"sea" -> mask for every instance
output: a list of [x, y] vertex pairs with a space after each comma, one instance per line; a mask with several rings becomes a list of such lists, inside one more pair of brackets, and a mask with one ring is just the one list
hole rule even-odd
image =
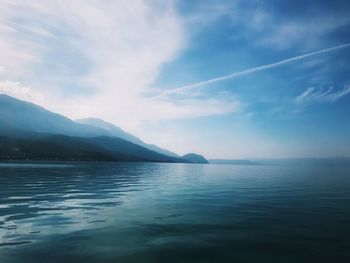
[[146, 262], [170, 263], [175, 262], [270, 262], [350, 262], [350, 167], [333, 165], [244, 165], [148, 163], [20, 162], [0, 163], [0, 263], [75, 262]]

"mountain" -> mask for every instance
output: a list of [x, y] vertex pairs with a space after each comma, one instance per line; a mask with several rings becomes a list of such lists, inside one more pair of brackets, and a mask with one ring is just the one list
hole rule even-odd
[[124, 131], [120, 128], [114, 125], [99, 119], [85, 119], [75, 122], [64, 116], [51, 112], [40, 106], [2, 94], [0, 94], [0, 159], [5, 160], [17, 159], [42, 160], [60, 160], [131, 161], [170, 162], [180, 162], [207, 163], [204, 157], [196, 154], [189, 154], [182, 158], [174, 153], [150, 144], [147, 144], [135, 136]]
[[127, 141], [119, 138], [103, 136], [99, 137], [74, 137], [62, 135], [42, 134], [35, 134], [31, 133], [28, 137], [24, 138], [24, 136], [18, 137], [10, 137], [0, 136], [0, 160], [49, 160], [72, 161], [133, 161], [156, 162], [187, 162], [181, 159], [163, 155]]
[[84, 118], [86, 119], [81, 119], [75, 120], [77, 123], [91, 126], [102, 129], [110, 136], [118, 137], [131, 142], [139, 145], [162, 154], [173, 157], [180, 158], [180, 156], [175, 153], [172, 152], [152, 144], [147, 144], [137, 137], [131, 134], [126, 132], [119, 127], [100, 119], [94, 118]]
[[72, 161], [111, 161], [124, 160], [123, 156], [113, 156], [107, 152], [92, 145], [80, 142], [66, 136], [60, 135], [52, 135], [48, 137], [35, 136], [34, 138], [24, 138], [0, 136], [0, 160], [49, 160]]
[[49, 111], [35, 104], [16, 99], [6, 95], [0, 94], [0, 134], [1, 138], [0, 142], [2, 159], [31, 159], [92, 160], [108, 160], [176, 162], [187, 162], [187, 161], [177, 157], [168, 156], [131, 142], [111, 135], [111, 131], [98, 127], [85, 124], [77, 123], [61, 115]]
[[238, 165], [259, 165], [259, 163], [244, 159], [211, 159], [208, 161], [212, 164], [221, 164]]
[[198, 163], [205, 164], [209, 163], [208, 160], [207, 160], [201, 155], [193, 153], [190, 153], [183, 155], [181, 158], [186, 160], [190, 162], [191, 163]]
[[90, 137], [95, 136], [108, 135], [107, 132], [99, 128], [77, 123], [61, 115], [49, 111], [35, 104], [16, 99], [12, 97], [0, 93], [0, 134], [4, 134], [11, 133], [18, 130], [42, 133], [46, 133], [59, 134], [73, 136]]
[[43, 133], [58, 134], [72, 136], [86, 137], [103, 136], [109, 136], [118, 137], [165, 155], [179, 158], [181, 157], [174, 153], [151, 144], [147, 144], [135, 136], [124, 131], [120, 128], [114, 125], [99, 119], [90, 118], [73, 121], [61, 115], [51, 112], [40, 106], [2, 94], [0, 94], [0, 134], [7, 135], [7, 132], [14, 133], [12, 132], [18, 130]]

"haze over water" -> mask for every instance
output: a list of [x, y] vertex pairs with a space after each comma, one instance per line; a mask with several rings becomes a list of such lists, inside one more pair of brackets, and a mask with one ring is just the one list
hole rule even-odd
[[350, 262], [350, 192], [349, 167], [329, 166], [269, 166], [171, 164], [149, 163], [87, 163], [41, 164], [27, 163], [23, 164], [3, 163], [0, 168], [0, 262], [18, 263], [23, 262]]

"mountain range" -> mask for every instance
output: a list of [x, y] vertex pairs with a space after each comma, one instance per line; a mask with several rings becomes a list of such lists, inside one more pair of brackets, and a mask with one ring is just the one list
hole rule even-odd
[[112, 124], [100, 119], [92, 118], [82, 119], [74, 121], [62, 115], [48, 111], [44, 108], [32, 103], [16, 99], [4, 94], [0, 94], [0, 160], [11, 160], [15, 159], [26, 160], [68, 160], [91, 161], [135, 161], [176, 162], [193, 163], [197, 161], [190, 158], [182, 157], [172, 152], [152, 144], [147, 144], [137, 137]]

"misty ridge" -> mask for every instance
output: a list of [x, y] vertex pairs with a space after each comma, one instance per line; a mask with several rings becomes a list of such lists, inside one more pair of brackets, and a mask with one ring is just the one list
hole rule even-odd
[[90, 118], [74, 121], [62, 115], [51, 112], [35, 104], [19, 100], [0, 93], [0, 160], [54, 160], [67, 161], [71, 160], [78, 161], [123, 161], [156, 162], [199, 163], [207, 163], [207, 160], [202, 156], [195, 154], [186, 155], [182, 157], [172, 152], [154, 145], [145, 143], [140, 139], [116, 126], [99, 119]]

